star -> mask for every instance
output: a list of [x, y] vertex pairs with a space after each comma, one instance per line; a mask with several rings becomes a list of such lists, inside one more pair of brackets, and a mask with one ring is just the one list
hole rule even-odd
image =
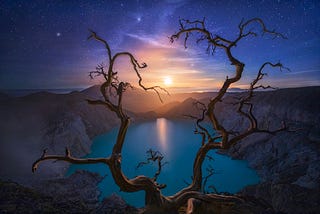
[[[138, 60], [144, 61], [157, 72], [164, 71], [163, 76], [170, 75], [177, 85], [183, 78], [187, 78], [198, 83], [194, 85], [202, 84], [203, 88], [212, 86], [206, 82], [199, 82], [214, 74], [224, 79], [224, 72], [229, 69], [229, 64], [224, 55], [218, 51], [213, 57], [205, 55], [207, 44], [203, 41], [193, 46], [195, 40], [199, 39], [198, 34], [191, 35], [187, 50], [180, 43], [183, 39], [171, 45], [166, 38], [179, 31], [179, 18], [192, 20], [205, 18], [206, 27], [213, 35], [217, 34], [228, 39], [234, 38], [237, 34], [238, 26], [243, 17], [245, 22], [248, 18], [257, 17], [265, 21], [266, 27], [283, 34], [289, 39], [285, 40], [278, 38], [274, 40], [269, 36], [255, 38], [248, 36], [248, 40], [242, 40], [244, 43], [233, 49], [242, 56], [248, 72], [249, 78], [254, 78], [256, 68], [265, 61], [281, 60], [288, 67], [293, 68], [298, 72], [309, 68], [316, 71], [293, 76], [289, 81], [284, 74], [282, 80], [269, 78], [275, 87], [284, 87], [320, 85], [319, 72], [319, 16], [317, 12], [320, 8], [318, 1], [289, 1], [277, 0], [271, 1], [261, 0], [257, 1], [239, 0], [214, 1], [202, 0], [195, 1], [175, 0], [156, 1], [140, 0], [125, 1], [121, 0], [95, 1], [70, 1], [66, 3], [52, 4], [45, 1], [31, 1], [36, 3], [28, 4], [18, 0], [6, 1], [5, 7], [0, 7], [1, 32], [0, 39], [0, 88], [9, 88], [18, 86], [23, 88], [44, 87], [64, 87], [71, 88], [90, 84], [84, 76], [76, 76], [75, 71], [85, 74], [98, 63], [104, 60], [104, 58], [95, 59], [95, 55], [102, 47], [92, 41], [87, 41], [88, 28], [92, 29], [109, 42], [113, 42], [112, 49], [116, 48], [130, 51], [134, 54], [140, 54]], [[42, 81], [42, 67], [53, 61], [59, 62], [50, 68], [50, 84]], [[31, 56], [17, 51], [21, 47], [25, 47], [29, 50], [34, 50]], [[253, 30], [260, 35], [262, 29], [258, 26], [250, 25], [246, 30]], [[28, 60], [25, 70], [20, 68], [21, 58]], [[23, 78], [23, 70], [31, 71], [27, 79]], [[24, 19], [20, 11], [28, 11], [28, 18]], [[253, 56], [257, 59], [251, 62], [244, 60]], [[67, 72], [76, 78], [64, 78]], [[177, 74], [165, 73], [172, 68]], [[150, 78], [150, 84], [157, 83], [155, 78]], [[78, 57], [89, 58], [78, 63]], [[188, 75], [181, 74], [188, 66]], [[6, 67], [14, 71], [7, 74]], [[234, 13], [229, 19], [224, 15]], [[162, 58], [169, 61], [162, 65]], [[300, 55], [292, 53], [301, 53], [301, 59], [297, 60]], [[59, 46], [54, 45], [59, 39]], [[215, 67], [211, 66], [212, 58]], [[17, 65], [12, 69], [12, 64]], [[187, 80], [182, 83], [187, 85]], [[194, 81], [198, 77], [199, 81]]]

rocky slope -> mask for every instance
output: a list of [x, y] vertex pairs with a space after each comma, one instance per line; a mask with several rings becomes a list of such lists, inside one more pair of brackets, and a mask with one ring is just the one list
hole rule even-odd
[[[320, 127], [320, 87], [313, 88], [282, 90], [277, 91], [273, 93], [263, 93], [263, 99], [257, 100], [256, 116], [265, 122], [262, 126], [269, 124], [271, 129], [276, 127], [283, 119], [288, 125], [288, 131], [282, 132], [274, 136], [267, 135], [263, 136], [253, 136], [245, 140], [228, 153], [237, 158], [246, 159], [249, 163], [260, 175], [263, 183], [256, 186], [256, 190], [250, 193], [255, 196], [263, 198], [268, 200], [276, 210], [288, 213], [318, 213], [320, 210]], [[263, 189], [268, 191], [260, 191]]]
[[[85, 98], [98, 98], [97, 86], [84, 91], [61, 95], [43, 92], [19, 98], [12, 98], [0, 93], [0, 148], [0, 180], [12, 180], [33, 188], [24, 191], [27, 195], [20, 195], [16, 197], [29, 198], [33, 191], [42, 196], [33, 198], [41, 208], [46, 209], [41, 204], [45, 204], [59, 193], [68, 194], [64, 190], [70, 190], [75, 186], [80, 185], [83, 190], [82, 181], [76, 177], [71, 179], [76, 183], [65, 180], [64, 175], [69, 164], [61, 162], [42, 164], [37, 174], [31, 174], [31, 163], [40, 156], [44, 148], [48, 148], [48, 153], [63, 153], [66, 146], [70, 148], [72, 153], [76, 156], [83, 156], [89, 152], [92, 138], [97, 135], [111, 129], [118, 124], [116, 117], [101, 107], [88, 105]], [[293, 213], [317, 213], [320, 209], [319, 205], [320, 177], [320, 87], [289, 89], [257, 93], [253, 100], [255, 105], [254, 112], [263, 128], [277, 129], [284, 120], [289, 127], [288, 131], [282, 132], [275, 135], [255, 135], [242, 141], [227, 153], [233, 157], [248, 160], [250, 166], [257, 170], [261, 178], [261, 184], [249, 187], [241, 192], [246, 195], [262, 199], [272, 206], [278, 212]], [[173, 95], [164, 105], [159, 104], [156, 95], [146, 95], [135, 90], [125, 102], [126, 109], [141, 113], [143, 109], [156, 111], [136, 114], [130, 113], [134, 120], [140, 121], [147, 120], [160, 116], [171, 118], [183, 118], [187, 114], [197, 115], [198, 111], [193, 104], [196, 98], [206, 103], [214, 93]], [[227, 104], [234, 102], [234, 96], [242, 95], [238, 93], [230, 93], [216, 109], [220, 119], [227, 128], [239, 131], [246, 129], [247, 122], [234, 112], [235, 106]], [[86, 200], [84, 210], [97, 210], [112, 206], [106, 201], [103, 205], [96, 202], [98, 193], [93, 188], [89, 187], [84, 192], [89, 193], [80, 200]], [[1, 205], [0, 210], [7, 206], [11, 209], [14, 203]], [[11, 182], [8, 187], [15, 189], [26, 188], [14, 186]], [[58, 205], [54, 202], [50, 206], [59, 211]], [[91, 180], [90, 176], [83, 174], [84, 180]], [[43, 192], [45, 186], [54, 186]], [[126, 207], [125, 203], [119, 202], [121, 207]], [[48, 181], [49, 178], [55, 178], [54, 180]], [[46, 198], [47, 202], [39, 199]], [[70, 203], [70, 210], [74, 209]], [[97, 183], [99, 179], [91, 183]]]
[[97, 174], [84, 171], [78, 171], [67, 178], [45, 180], [39, 183], [32, 188], [25, 187], [17, 183], [5, 181], [0, 181], [0, 213], [103, 213], [126, 214], [131, 214], [138, 213], [139, 210], [126, 204], [126, 202], [120, 197], [116, 195], [112, 195], [102, 201], [98, 200], [100, 193], [96, 185], [101, 181], [102, 177]]
[[[263, 199], [273, 206], [275, 210], [287, 213], [316, 213], [320, 212], [320, 112], [320, 87], [310, 87], [308, 88], [287, 89], [265, 92], [258, 92], [253, 100], [254, 106], [254, 113], [260, 123], [260, 128], [275, 130], [280, 127], [283, 120], [287, 124], [288, 130], [273, 135], [267, 134], [256, 134], [243, 140], [226, 153], [233, 157], [240, 159], [246, 159], [251, 167], [258, 171], [261, 179], [261, 184], [247, 188], [241, 193]], [[227, 104], [235, 102], [235, 95], [239, 96], [241, 94], [229, 94], [219, 105], [216, 110], [218, 117], [226, 128], [236, 131], [244, 131], [248, 124], [247, 121], [234, 113], [237, 106]], [[173, 116], [180, 117], [187, 112], [193, 112], [193, 115], [197, 115], [196, 109], [190, 99], [171, 109], [162, 115], [169, 118]], [[208, 102], [208, 99], [203, 99], [202, 102]]]
[[33, 161], [37, 159], [41, 154], [43, 149], [47, 148], [49, 153], [63, 153], [65, 147], [70, 148], [71, 152], [77, 157], [86, 155], [90, 151], [91, 139], [95, 136], [105, 132], [116, 126], [118, 122], [115, 116], [102, 107], [89, 105], [85, 100], [87, 97], [85, 94], [78, 92], [67, 94], [54, 94], [45, 92], [41, 92], [23, 97], [2, 99], [0, 107], [0, 129], [1, 143], [0, 156], [3, 161], [0, 162], [0, 177], [4, 179], [10, 179], [21, 182], [27, 182], [34, 179], [63, 176], [68, 164], [61, 162], [53, 163], [46, 163], [38, 169], [41, 171], [36, 176], [31, 173], [30, 167]]
[[[94, 99], [101, 98], [98, 85], [79, 92], [74, 92], [67, 94], [56, 94], [45, 92], [40, 92], [21, 97], [11, 97], [0, 92], [0, 142], [0, 156], [2, 161], [0, 161], [0, 177], [4, 179], [11, 179], [18, 182], [27, 184], [33, 180], [37, 180], [41, 178], [58, 177], [63, 177], [69, 164], [63, 162], [49, 163], [45, 163], [39, 168], [39, 172], [36, 176], [31, 173], [30, 167], [34, 161], [41, 155], [43, 149], [47, 148], [49, 153], [54, 154], [63, 153], [66, 147], [70, 148], [72, 154], [78, 157], [86, 155], [90, 151], [91, 141], [93, 137], [105, 132], [115, 127], [119, 124], [115, 115], [101, 106], [95, 106], [89, 105], [86, 101], [87, 98]], [[124, 98], [124, 108], [128, 110], [128, 114], [132, 117], [132, 121], [138, 121], [149, 120], [157, 117], [157, 114], [148, 110], [157, 109], [163, 105], [155, 93], [148, 93], [140, 89], [133, 90], [129, 90]], [[181, 101], [191, 94], [179, 94], [168, 97], [164, 97], [166, 104], [173, 100]], [[200, 97], [205, 95], [194, 93], [195, 96]]]

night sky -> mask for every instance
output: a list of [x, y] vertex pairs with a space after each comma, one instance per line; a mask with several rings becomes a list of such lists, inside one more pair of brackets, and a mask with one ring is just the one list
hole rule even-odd
[[[86, 40], [89, 34], [88, 29], [92, 29], [109, 42], [113, 51], [131, 51], [140, 62], [146, 62], [149, 66], [142, 74], [146, 85], [155, 84], [164, 86], [164, 79], [171, 79], [173, 84], [167, 83], [170, 91], [201, 91], [212, 90], [218, 87], [227, 75], [231, 75], [232, 69], [221, 51], [209, 56], [205, 51], [206, 43], [197, 45], [192, 38], [186, 51], [181, 41], [171, 44], [168, 37], [179, 29], [178, 17], [189, 19], [201, 19], [205, 16], [207, 27], [213, 33], [233, 40], [237, 34], [237, 27], [242, 18], [247, 19], [258, 17], [262, 18], [268, 27], [284, 34], [288, 39], [273, 39], [269, 36], [251, 38], [241, 41], [234, 50], [234, 55], [246, 64], [243, 80], [232, 87], [244, 88], [254, 77], [255, 73], [263, 62], [267, 61], [276, 62], [280, 61], [286, 66], [290, 68], [292, 72], [282, 72], [270, 69], [266, 81], [277, 87], [294, 87], [320, 85], [320, 1], [269, 1], [265, 0], [259, 1], [220, 1], [210, 0], [206, 1], [190, 0], [127, 0], [86, 1], [80, 0], [56, 1], [46, 0], [31, 1], [0, 0], [0, 89], [10, 89], [83, 88], [99, 83], [98, 79], [93, 81], [89, 79], [88, 74], [97, 64], [105, 61], [106, 53], [101, 43], [91, 40]], [[117, 69], [122, 73], [122, 77], [129, 81], [133, 81], [134, 75], [127, 65], [125, 57], [117, 63]]]

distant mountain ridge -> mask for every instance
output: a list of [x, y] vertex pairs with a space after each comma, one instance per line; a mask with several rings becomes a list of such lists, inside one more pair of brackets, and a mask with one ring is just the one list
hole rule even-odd
[[[260, 122], [261, 128], [277, 129], [284, 120], [292, 130], [274, 135], [254, 135], [245, 139], [230, 150], [228, 154], [235, 158], [247, 159], [250, 166], [256, 170], [261, 178], [262, 183], [244, 190], [245, 194], [263, 198], [279, 212], [292, 213], [304, 213], [302, 208], [311, 213], [320, 208], [316, 205], [317, 197], [307, 198], [318, 194], [320, 190], [320, 86], [314, 87], [283, 89], [272, 91], [257, 92], [252, 101], [254, 105], [253, 111]], [[42, 164], [36, 176], [31, 173], [31, 165], [42, 153], [43, 149], [48, 148], [48, 154], [63, 154], [66, 147], [70, 148], [72, 154], [78, 158], [89, 153], [93, 137], [106, 132], [118, 125], [118, 121], [115, 115], [101, 106], [91, 106], [85, 100], [100, 98], [98, 85], [81, 91], [77, 91], [66, 94], [57, 94], [46, 92], [39, 92], [22, 97], [10, 97], [4, 94], [0, 94], [0, 158], [0, 176], [2, 180], [10, 179], [24, 184], [37, 183], [40, 179], [57, 178], [63, 178], [68, 167], [68, 163], [60, 162]], [[133, 122], [138, 121], [151, 120], [161, 116], [170, 119], [184, 119], [186, 114], [196, 115], [200, 113], [194, 105], [196, 100], [207, 103], [215, 92], [174, 94], [163, 97], [165, 102], [161, 103], [155, 93], [136, 89], [127, 91], [124, 97], [124, 105]], [[216, 110], [219, 119], [226, 128], [241, 131], [247, 127], [247, 121], [234, 112], [236, 106], [228, 104], [233, 102], [235, 96], [246, 92], [233, 92], [227, 94], [223, 100], [217, 106]]]
[[[124, 106], [127, 110], [138, 113], [143, 113], [151, 111], [157, 112], [158, 114], [163, 115], [165, 111], [169, 111], [170, 107], [177, 106], [179, 102], [184, 102], [186, 99], [191, 98], [202, 101], [207, 102], [208, 99], [213, 97], [218, 92], [202, 92], [180, 93], [175, 93], [168, 95], [164, 93], [161, 93], [162, 103], [156, 93], [152, 91], [145, 91], [140, 88], [134, 88], [126, 91], [124, 97]], [[25, 97], [34, 96], [34, 94], [40, 94], [44, 93], [64, 95], [68, 96], [73, 93], [82, 95], [86, 98], [97, 99], [103, 98], [100, 92], [99, 85], [95, 85], [82, 90], [78, 88], [72, 89], [48, 89], [12, 90], [15, 91], [22, 91], [18, 97]], [[289, 88], [279, 89], [275, 91], [285, 91], [306, 90], [308, 91], [317, 90], [320, 86], [310, 86], [312, 87]], [[14, 95], [5, 92], [0, 92], [0, 99], [6, 99], [18, 96]], [[245, 93], [245, 90], [236, 88], [229, 90], [228, 94], [232, 94]], [[268, 93], [271, 91], [257, 91], [256, 94], [264, 93]]]
[[0, 93], [2, 93], [12, 97], [21, 97], [36, 93], [41, 92], [46, 92], [60, 94], [66, 94], [75, 91], [80, 91], [84, 89], [80, 88], [69, 88], [61, 89], [57, 88], [59, 89], [0, 89]]
[[[315, 87], [293, 88], [283, 89], [268, 91], [261, 91], [255, 92], [252, 101], [256, 106], [254, 108], [257, 113], [260, 114], [259, 111], [264, 112], [268, 105], [273, 107], [273, 112], [279, 115], [285, 115], [285, 117], [289, 119], [304, 120], [314, 120], [314, 122], [319, 122], [320, 120], [318, 113], [320, 108], [320, 86]], [[168, 117], [168, 118], [175, 117], [180, 117], [184, 114], [186, 114], [189, 112], [199, 112], [194, 105], [194, 102], [197, 100], [204, 103], [208, 103], [213, 93], [207, 94], [205, 92], [204, 96], [200, 96], [200, 100], [196, 95], [192, 97], [193, 101], [191, 100], [184, 100], [183, 102], [175, 103], [175, 105], [170, 108], [161, 111], [161, 116]], [[241, 92], [237, 93], [227, 93], [222, 102], [219, 103], [216, 109], [218, 113], [224, 110], [224, 109], [232, 107], [232, 103], [236, 102], [235, 97], [242, 95], [247, 92]]]
[[[167, 104], [174, 102], [181, 102], [188, 98], [193, 97], [199, 99], [214, 95], [215, 92], [208, 92], [200, 93], [196, 92], [190, 93], [180, 93], [170, 94], [160, 93], [161, 98], [163, 102], [161, 102], [157, 94], [153, 90], [147, 91], [142, 90], [144, 89], [138, 88], [134, 88], [132, 89], [128, 89], [125, 93], [123, 97], [123, 106], [129, 110], [137, 113], [141, 113], [151, 111], [155, 111], [160, 108]], [[100, 92], [99, 85], [95, 85], [86, 89], [80, 92], [91, 98], [98, 99], [102, 97]]]

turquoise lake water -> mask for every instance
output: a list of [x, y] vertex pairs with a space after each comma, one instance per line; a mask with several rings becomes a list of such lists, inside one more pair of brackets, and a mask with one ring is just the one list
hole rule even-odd
[[[136, 167], [140, 161], [145, 161], [147, 156], [146, 151], [150, 148], [161, 152], [164, 156], [163, 162], [169, 162], [163, 166], [162, 171], [157, 181], [159, 183], [164, 183], [168, 185], [163, 191], [164, 195], [170, 195], [175, 193], [187, 185], [186, 182], [191, 182], [193, 160], [200, 145], [201, 140], [201, 136], [193, 133], [194, 129], [194, 122], [190, 121], [173, 121], [162, 118], [153, 121], [131, 125], [128, 131], [123, 149], [122, 158], [122, 168], [124, 172], [129, 178], [143, 174], [152, 177], [157, 170], [156, 165], [145, 165], [137, 170]], [[227, 156], [218, 154], [212, 151], [208, 154], [215, 160], [206, 160], [203, 166], [203, 175], [206, 176], [206, 166], [211, 165], [216, 173], [207, 181], [207, 186], [214, 185], [219, 192], [226, 192], [235, 193], [247, 185], [259, 183], [259, 178], [255, 171], [249, 168], [246, 161], [240, 160], [234, 160]], [[129, 193], [121, 192], [114, 182], [108, 167], [102, 164], [94, 165], [71, 165], [68, 171], [67, 175], [71, 174], [78, 169], [85, 169], [89, 171], [96, 172], [105, 177], [103, 181], [98, 185], [102, 193], [101, 198], [108, 196], [115, 192], [120, 195], [130, 204], [139, 207], [144, 206], [144, 192]], [[92, 152], [87, 157], [105, 157], [111, 154], [113, 144], [115, 141], [118, 129], [116, 128], [105, 134], [95, 137], [91, 148]]]

